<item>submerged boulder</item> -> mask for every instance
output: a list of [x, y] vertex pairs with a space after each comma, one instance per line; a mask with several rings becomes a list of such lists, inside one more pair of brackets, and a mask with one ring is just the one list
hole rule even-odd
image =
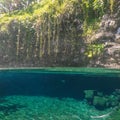
[[104, 109], [106, 105], [107, 101], [108, 100], [104, 97], [96, 96], [94, 96], [93, 103], [94, 106], [99, 109]]
[[86, 90], [84, 91], [85, 95], [85, 98], [88, 99], [92, 99], [94, 96], [94, 90]]
[[118, 89], [116, 90], [110, 94], [105, 94], [104, 92], [92, 90], [85, 90], [84, 93], [85, 94], [84, 99], [87, 100], [88, 104], [95, 106], [95, 108], [100, 109], [98, 110], [103, 110], [109, 108], [114, 108], [118, 106], [120, 101], [120, 90]]

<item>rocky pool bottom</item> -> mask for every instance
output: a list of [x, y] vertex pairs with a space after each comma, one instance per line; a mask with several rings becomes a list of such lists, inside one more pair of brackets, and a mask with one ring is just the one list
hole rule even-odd
[[[83, 101], [79, 101], [72, 98], [61, 98], [63, 99], [47, 97], [39, 96], [7, 96], [5, 97], [1, 97], [0, 100], [0, 120], [120, 120], [115, 118], [119, 117], [118, 118], [120, 117], [119, 115], [120, 110], [118, 109], [111, 108], [103, 110], [98, 110], [93, 106], [88, 104], [85, 100]], [[114, 115], [115, 113], [115, 117]]]
[[94, 90], [84, 90], [84, 96], [80, 99], [73, 98], [67, 97], [59, 97], [39, 96], [14, 95], [6, 96], [1, 96], [0, 99], [0, 120], [119, 120], [120, 118], [120, 90], [118, 89], [117, 89], [111, 93], [106, 93], [106, 94], [102, 92]]

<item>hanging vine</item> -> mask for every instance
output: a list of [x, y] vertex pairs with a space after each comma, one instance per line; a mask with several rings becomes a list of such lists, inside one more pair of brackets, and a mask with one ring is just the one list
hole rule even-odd
[[48, 17], [48, 21], [47, 19], [48, 25], [48, 55], [50, 55], [51, 49], [51, 23], [50, 25], [51, 19], [49, 14]]
[[110, 4], [111, 15], [113, 13], [114, 9], [115, 0], [109, 0]]
[[20, 36], [21, 32], [20, 23], [19, 21], [18, 29], [17, 38], [16, 47], [16, 51], [17, 61], [18, 59], [19, 54], [20, 50], [19, 52], [20, 48]]

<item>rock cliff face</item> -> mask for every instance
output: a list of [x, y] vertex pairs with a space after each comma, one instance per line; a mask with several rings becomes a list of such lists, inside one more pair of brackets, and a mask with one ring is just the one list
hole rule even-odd
[[95, 66], [111, 68], [120, 68], [120, 1], [115, 1], [117, 2], [117, 6], [114, 14], [108, 14], [104, 15], [100, 24], [100, 27], [96, 33], [90, 37], [91, 41], [97, 43], [95, 42], [99, 43], [103, 43], [104, 45], [104, 49], [102, 54], [95, 60], [91, 60], [91, 66]]
[[[120, 4], [119, 0], [116, 0], [116, 9], [113, 14], [109, 12], [103, 16], [98, 30], [94, 33], [88, 37], [92, 44], [86, 43], [87, 40], [84, 34], [85, 19], [85, 15], [84, 9], [80, 7], [81, 1], [78, 2], [77, 0], [70, 2], [67, 0], [68, 4], [66, 2], [66, 6], [62, 12], [57, 13], [55, 5], [51, 2], [50, 6], [46, 3], [49, 7], [49, 12], [42, 13], [42, 17], [39, 15], [32, 19], [31, 20], [31, 16], [35, 11], [35, 15], [41, 10], [33, 10], [30, 14], [26, 17], [26, 14], [23, 16], [19, 12], [20, 18], [12, 18], [11, 16], [15, 16], [16, 12], [10, 15], [5, 16], [0, 24], [0, 42], [1, 40], [0, 49], [0, 67], [13, 67], [26, 66], [33, 67], [38, 66], [36, 67], [51, 66], [65, 66], [84, 67], [88, 66], [93, 67], [101, 67], [116, 68], [120, 68]], [[96, 20], [96, 13], [91, 7], [93, 16]], [[61, 11], [64, 5], [59, 8]], [[28, 9], [28, 11], [33, 8], [32, 7]], [[21, 17], [23, 21], [19, 20]], [[86, 14], [88, 16], [89, 11]], [[90, 19], [94, 20], [94, 18], [90, 18]], [[22, 18], [27, 17], [25, 19]]]

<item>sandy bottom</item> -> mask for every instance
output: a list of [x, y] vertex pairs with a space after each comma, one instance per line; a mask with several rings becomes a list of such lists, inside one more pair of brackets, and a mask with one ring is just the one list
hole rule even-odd
[[85, 101], [80, 101], [70, 98], [64, 98], [60, 99], [58, 98], [54, 98], [39, 96], [8, 96], [6, 97], [1, 97], [0, 100], [0, 120], [107, 120], [109, 116], [106, 118], [107, 117], [97, 119], [95, 118], [91, 118], [91, 116], [97, 116], [106, 114], [110, 112], [112, 110], [110, 109], [104, 111], [100, 111], [96, 109], [92, 106], [88, 105]]

